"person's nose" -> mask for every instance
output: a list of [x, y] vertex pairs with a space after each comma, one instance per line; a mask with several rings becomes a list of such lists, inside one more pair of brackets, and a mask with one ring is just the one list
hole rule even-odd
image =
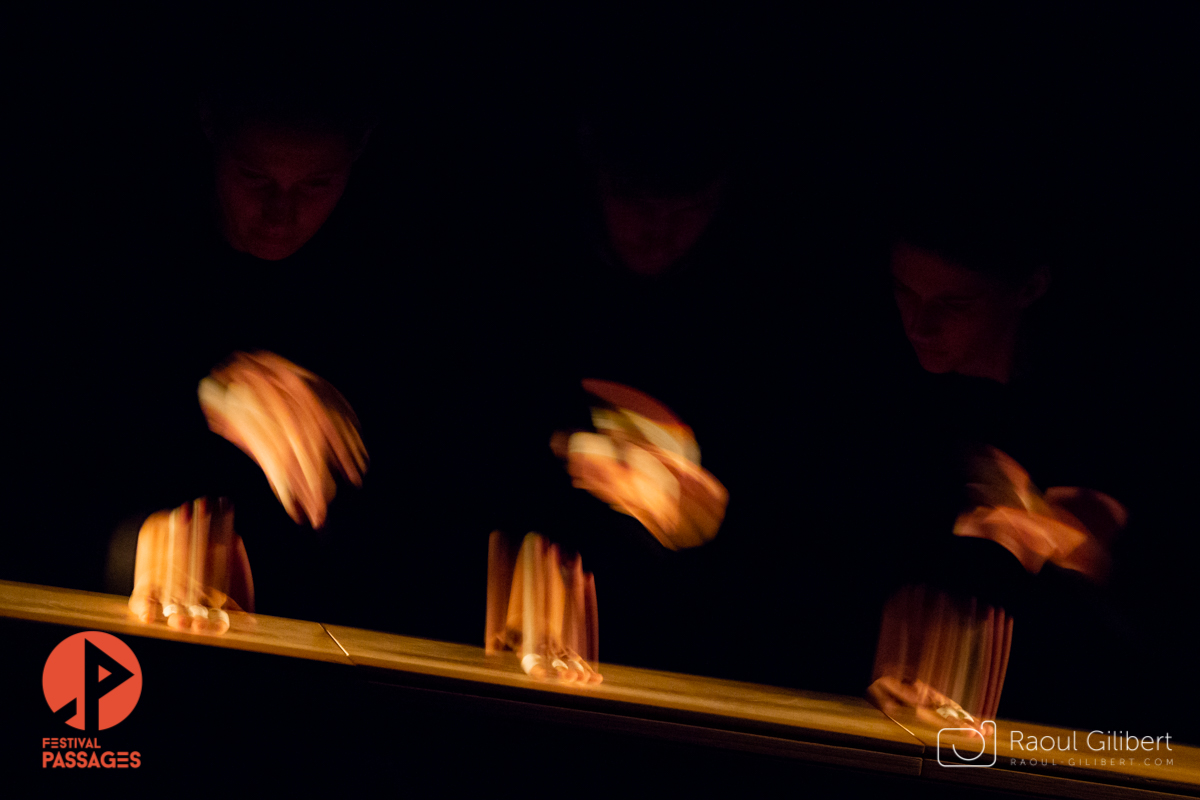
[[639, 241], [642, 247], [651, 249], [655, 249], [663, 247], [668, 244], [670, 240], [669, 231], [660, 223], [656, 221], [650, 221], [643, 226], [640, 231]]
[[288, 192], [278, 186], [272, 186], [264, 198], [262, 211], [264, 223], [272, 227], [288, 227], [294, 222], [296, 209], [294, 200]]
[[909, 337], [913, 342], [922, 343], [930, 343], [936, 340], [941, 333], [942, 323], [942, 315], [938, 307], [934, 304], [921, 302], [917, 304], [913, 311], [909, 327]]

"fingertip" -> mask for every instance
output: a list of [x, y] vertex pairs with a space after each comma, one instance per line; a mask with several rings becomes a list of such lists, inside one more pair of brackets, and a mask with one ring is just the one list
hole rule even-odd
[[146, 603], [141, 613], [140, 617], [144, 623], [149, 624], [164, 619], [163, 610], [162, 606], [157, 600], [149, 599]]
[[145, 598], [131, 598], [129, 602], [129, 608], [134, 617], [144, 624], [148, 624], [154, 621], [157, 615], [157, 610], [154, 603]]
[[228, 616], [222, 611], [218, 609], [214, 609], [202, 616], [194, 617], [192, 623], [192, 631], [199, 634], [220, 635], [228, 631], [230, 626]]
[[220, 609], [211, 609], [209, 612], [208, 621], [209, 627], [212, 632], [218, 634], [222, 634], [229, 630], [231, 623], [230, 618], [224, 610]]
[[555, 659], [552, 663], [556, 673], [556, 677], [561, 681], [567, 683], [574, 683], [578, 678], [577, 672], [560, 659]]

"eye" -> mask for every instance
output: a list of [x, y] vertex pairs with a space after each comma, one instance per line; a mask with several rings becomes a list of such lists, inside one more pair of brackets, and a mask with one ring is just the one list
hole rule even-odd
[[239, 168], [238, 173], [244, 183], [255, 188], [264, 188], [269, 185], [271, 181], [269, 177], [260, 173], [253, 172], [243, 168]]
[[307, 188], [317, 190], [322, 190], [331, 187], [333, 183], [332, 179], [328, 178], [308, 180], [303, 184]]

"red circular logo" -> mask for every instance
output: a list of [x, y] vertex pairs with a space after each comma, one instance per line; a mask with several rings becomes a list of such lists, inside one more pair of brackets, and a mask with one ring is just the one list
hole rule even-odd
[[43, 688], [45, 697], [56, 718], [70, 726], [86, 732], [95, 732], [113, 727], [125, 719], [138, 703], [142, 687], [142, 676], [139, 662], [130, 647], [115, 636], [103, 632], [89, 631], [72, 635], [61, 642], [48, 657], [43, 674]]

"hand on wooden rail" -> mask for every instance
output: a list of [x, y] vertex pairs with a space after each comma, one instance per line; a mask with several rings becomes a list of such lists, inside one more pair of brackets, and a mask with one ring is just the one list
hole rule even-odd
[[164, 622], [176, 630], [215, 634], [225, 633], [230, 625], [229, 610], [254, 611], [253, 583], [248, 558], [241, 539], [233, 530], [233, 507], [225, 501], [212, 502], [202, 498], [169, 511], [158, 512], [147, 519], [139, 532], [133, 591], [128, 603], [132, 613], [144, 623]]

